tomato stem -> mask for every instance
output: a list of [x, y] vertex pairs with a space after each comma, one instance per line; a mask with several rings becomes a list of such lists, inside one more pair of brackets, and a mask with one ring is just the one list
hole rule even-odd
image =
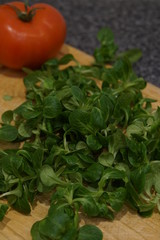
[[24, 4], [25, 8], [25, 12], [28, 13], [29, 2], [30, 1], [26, 0]]
[[6, 4], [8, 5], [15, 11], [19, 19], [24, 22], [28, 22], [32, 21], [32, 20], [35, 15], [37, 10], [41, 9], [43, 8], [33, 8], [29, 10], [29, 4], [28, 0], [26, 0], [24, 4], [25, 10], [26, 11], [22, 11], [17, 7], [11, 4]]

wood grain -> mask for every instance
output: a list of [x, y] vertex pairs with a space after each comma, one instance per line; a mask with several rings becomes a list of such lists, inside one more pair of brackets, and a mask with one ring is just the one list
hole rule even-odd
[[[142, 218], [139, 216], [132, 210], [125, 206], [120, 213], [119, 212], [113, 222], [96, 218], [94, 219], [89, 219], [82, 215], [81, 218], [81, 224], [88, 223], [96, 224], [103, 232], [104, 236], [103, 240], [152, 240], [160, 240], [160, 217], [159, 213], [155, 212], [150, 218]], [[10, 210], [7, 214], [4, 219], [0, 224], [0, 240], [31, 240], [30, 231], [31, 227], [35, 221], [39, 220], [44, 217], [47, 213], [49, 205], [48, 200], [46, 196], [39, 198], [30, 215], [27, 216], [20, 214], [13, 210]], [[25, 99], [25, 90], [23, 82], [24, 73], [16, 71], [9, 70], [6, 68], [1, 67], [0, 72], [0, 116], [5, 110], [13, 109], [23, 102]], [[68, 45], [64, 45], [61, 50], [59, 57], [63, 56], [64, 54], [69, 53], [73, 54], [78, 61], [83, 64], [87, 65], [94, 61], [91, 56]], [[158, 100], [153, 105], [153, 109], [160, 105], [160, 89], [148, 83], [146, 88], [143, 92], [144, 96]], [[4, 96], [6, 95], [12, 96], [12, 101], [4, 101]]]

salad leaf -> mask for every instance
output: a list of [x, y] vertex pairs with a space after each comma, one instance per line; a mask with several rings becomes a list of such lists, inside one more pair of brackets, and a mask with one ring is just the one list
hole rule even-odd
[[[26, 88], [26, 101], [15, 109], [4, 112], [1, 118], [0, 137], [0, 142], [10, 142], [21, 143], [18, 148], [0, 150], [0, 198], [5, 199], [7, 203], [0, 203], [0, 220], [2, 220], [9, 209], [14, 209], [24, 214], [30, 214], [32, 207], [38, 196], [48, 193], [51, 197], [49, 210], [46, 216], [32, 226], [31, 235], [33, 240], [48, 240], [52, 239], [71, 240], [101, 240], [103, 235], [100, 229], [92, 225], [80, 226], [80, 212], [90, 217], [100, 217], [104, 219], [113, 220], [116, 214], [123, 208], [124, 204], [128, 204], [139, 214], [144, 217], [150, 216], [156, 207], [160, 212], [160, 140], [159, 136], [160, 128], [160, 108], [152, 110], [153, 99], [144, 98], [142, 92], [146, 85], [146, 81], [141, 77], [137, 76], [133, 69], [133, 65], [141, 56], [141, 52], [137, 49], [128, 50], [122, 53], [118, 53], [118, 47], [114, 40], [114, 33], [108, 28], [102, 28], [97, 35], [100, 46], [94, 50], [94, 63], [89, 66], [80, 64], [70, 53], [59, 59], [50, 59], [39, 69], [35, 71], [28, 69], [23, 69], [26, 73], [24, 84]], [[105, 67], [109, 62], [112, 66]], [[96, 84], [97, 79], [100, 84]]]

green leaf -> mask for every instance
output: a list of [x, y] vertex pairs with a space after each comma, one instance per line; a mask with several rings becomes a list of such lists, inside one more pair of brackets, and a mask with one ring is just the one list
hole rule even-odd
[[101, 214], [100, 210], [101, 210], [99, 207], [98, 202], [96, 202], [96, 201], [91, 195], [87, 195], [85, 196], [84, 194], [84, 197], [78, 199], [81, 204], [82, 204], [83, 210], [89, 217], [94, 217], [99, 216], [100, 212]]
[[39, 170], [42, 166], [42, 165], [44, 158], [44, 150], [41, 148], [37, 148], [39, 149], [36, 149], [32, 156], [32, 162], [35, 170], [36, 169], [38, 172]]
[[65, 55], [58, 61], [59, 65], [63, 65], [67, 64], [71, 61], [75, 61], [75, 59], [73, 55], [71, 54], [67, 54]]
[[101, 28], [101, 29], [98, 33], [97, 38], [100, 42], [102, 45], [106, 45], [114, 42], [114, 36], [112, 30], [109, 28]]
[[105, 187], [106, 183], [108, 179], [121, 179], [125, 182], [128, 182], [128, 179], [126, 173], [124, 171], [112, 168], [107, 168], [103, 173], [103, 175], [100, 180], [98, 184], [100, 189], [103, 189], [101, 188]]
[[109, 152], [113, 154], [114, 158], [116, 156], [117, 152], [121, 149], [125, 148], [126, 144], [125, 136], [120, 129], [117, 129], [117, 130], [114, 134], [109, 137], [109, 144], [108, 149], [109, 147]]
[[145, 166], [138, 168], [132, 171], [131, 174], [131, 180], [137, 192], [140, 193], [143, 191], [144, 191], [145, 184], [146, 180], [146, 175], [149, 170], [149, 166]]
[[[50, 209], [49, 210], [48, 215], [45, 219], [41, 220], [39, 224], [39, 228], [40, 234], [41, 234], [50, 239], [62, 239], [62, 236], [65, 240], [64, 236], [71, 230], [74, 235], [73, 228], [74, 230], [73, 221], [73, 216], [69, 216], [65, 211], [63, 207], [59, 208], [57, 207], [59, 206], [51, 205]], [[71, 239], [73, 239], [72, 237]]]
[[77, 154], [84, 163], [88, 163], [91, 164], [95, 162], [93, 157], [89, 155], [88, 156], [88, 151], [80, 153]]
[[[113, 96], [109, 96], [109, 93], [103, 93], [100, 98], [100, 108], [105, 122], [106, 121], [107, 121], [112, 114], [114, 107], [115, 103], [114, 102], [114, 98]], [[108, 82], [108, 79], [107, 80]], [[112, 82], [113, 84], [113, 81]]]
[[122, 208], [125, 202], [127, 194], [126, 189], [122, 187], [118, 188], [115, 191], [111, 192], [107, 192], [108, 196], [109, 196], [109, 200], [107, 200], [108, 204], [109, 202], [111, 206], [114, 211], [119, 212]]
[[79, 230], [78, 240], [102, 240], [103, 236], [103, 235], [100, 229], [95, 226], [91, 225], [86, 225], [82, 226]]
[[145, 217], [145, 216], [148, 217], [146, 216], [151, 216], [156, 205], [156, 202], [152, 201], [148, 201], [146, 202], [143, 198], [143, 196], [139, 195], [133, 186], [130, 182], [128, 182], [126, 188], [127, 186], [127, 195], [128, 201], [133, 208], [137, 210], [139, 214]]
[[96, 151], [102, 148], [102, 146], [100, 142], [99, 142], [97, 137], [94, 135], [88, 135], [86, 139], [86, 142], [88, 146], [91, 150]]
[[127, 127], [126, 134], [129, 138], [134, 134], [140, 135], [142, 136], [145, 130], [144, 123], [141, 121], [137, 121], [139, 120], [135, 121]]
[[156, 192], [160, 194], [160, 161], [152, 161], [149, 166], [150, 168], [145, 177], [146, 177], [145, 187], [145, 191], [150, 197], [153, 189], [154, 188]]
[[65, 100], [68, 99], [70, 96], [71, 98], [71, 88], [70, 87], [66, 85], [67, 86], [64, 86], [56, 92], [56, 97], [60, 100], [58, 101], [62, 101], [64, 98]]
[[76, 150], [88, 149], [87, 148], [87, 146], [85, 142], [84, 141], [80, 141], [78, 142], [77, 142], [76, 146]]
[[23, 158], [21, 156], [17, 156], [14, 154], [12, 155], [7, 155], [3, 157], [0, 161], [3, 161], [3, 170], [7, 173], [12, 175], [13, 174], [18, 177], [19, 177], [21, 169], [22, 171], [23, 169]]
[[118, 57], [127, 57], [132, 64], [138, 61], [142, 56], [142, 51], [140, 49], [134, 48], [135, 49], [130, 49], [119, 54], [118, 53]]
[[44, 64], [45, 67], [49, 67], [56, 68], [58, 67], [58, 59], [54, 58], [47, 60]]
[[9, 207], [7, 204], [0, 203], [0, 221], [2, 221]]
[[94, 182], [98, 181], [101, 177], [103, 173], [104, 168], [98, 163], [94, 163], [90, 166], [89, 166], [83, 174], [84, 179], [89, 182]]
[[13, 119], [13, 111], [11, 110], [9, 110], [3, 113], [1, 118], [2, 118], [3, 123], [8, 124], [10, 124]]
[[19, 181], [17, 188], [5, 194], [9, 196], [8, 197], [8, 201], [10, 205], [12, 205], [13, 208], [17, 211], [24, 214], [29, 214], [31, 212], [31, 208], [28, 197], [28, 189], [25, 183], [22, 187], [22, 183], [20, 182]]
[[8, 95], [4, 95], [3, 98], [5, 101], [11, 101], [13, 98], [13, 96]]
[[76, 154], [72, 153], [74, 154], [63, 155], [65, 156], [62, 155], [62, 157], [66, 162], [69, 166], [78, 166], [80, 168], [84, 168], [84, 167], [79, 158]]
[[54, 85], [54, 79], [52, 77], [48, 77], [47, 79], [47, 77], [42, 80], [44, 81], [41, 80], [43, 85], [43, 89], [44, 88], [48, 90], [52, 90]]
[[84, 98], [85, 100], [84, 95], [84, 94], [80, 88], [76, 86], [72, 86], [71, 89], [72, 94], [75, 99], [80, 103], [84, 102]]
[[32, 129], [30, 125], [29, 127], [29, 124], [25, 123], [21, 123], [18, 128], [18, 133], [23, 137], [27, 138], [31, 137], [32, 133]]
[[69, 122], [72, 128], [82, 133], [83, 134], [84, 132], [84, 134], [88, 132], [89, 131], [91, 131], [90, 127], [88, 126], [89, 120], [89, 116], [88, 112], [78, 109], [76, 110], [74, 110], [69, 116]]
[[148, 162], [147, 151], [147, 146], [146, 146], [144, 141], [140, 141], [140, 142], [136, 140], [136, 138], [131, 140], [129, 139], [127, 139], [128, 155], [128, 160], [132, 166], [136, 167], [140, 167], [142, 165], [146, 164]]
[[[114, 68], [110, 68], [108, 69], [104, 69], [102, 73], [102, 76], [101, 77], [103, 81], [102, 88], [104, 91], [107, 87], [108, 89], [111, 85], [114, 88], [118, 86], [118, 75], [117, 77], [116, 72]], [[107, 100], [106, 105], [108, 102]], [[110, 99], [109, 100], [110, 102]]]
[[6, 141], [10, 142], [16, 140], [17, 136], [18, 136], [18, 132], [16, 127], [8, 125], [5, 125], [1, 127], [0, 130], [0, 140], [2, 141]]
[[104, 126], [104, 121], [103, 117], [102, 112], [99, 108], [95, 107], [93, 107], [91, 112], [90, 119], [90, 124], [96, 129], [102, 129]]
[[32, 71], [30, 69], [28, 73], [28, 69], [25, 69], [25, 72], [26, 70], [28, 74], [24, 77], [24, 83], [25, 87], [29, 90], [33, 89], [36, 83], [39, 82], [39, 77], [42, 77], [42, 72], [40, 70]]
[[57, 98], [58, 97], [52, 96], [47, 96], [44, 100], [43, 112], [43, 116], [46, 118], [55, 118], [61, 114], [62, 110], [62, 106], [60, 102]]
[[28, 200], [26, 195], [24, 193], [22, 197], [18, 197], [15, 202], [16, 203], [12, 204], [12, 206], [15, 210], [19, 212], [27, 215], [30, 214], [31, 210], [31, 208]]
[[129, 77], [132, 72], [132, 68], [131, 64], [127, 58], [121, 58], [117, 60], [114, 65], [114, 70], [116, 73], [117, 78], [123, 80], [121, 81], [125, 81], [129, 80]]
[[108, 152], [103, 152], [99, 155], [98, 160], [98, 162], [104, 166], [107, 167], [111, 167], [114, 162], [114, 158], [113, 154], [112, 154]]
[[66, 232], [61, 238], [61, 240], [75, 240], [77, 237], [77, 229], [73, 227], [72, 226], [69, 230], [69, 231]]
[[108, 28], [103, 28], [98, 32], [97, 37], [101, 45], [100, 48], [95, 49], [94, 53], [94, 57], [95, 57], [97, 63], [105, 63], [113, 61], [115, 59], [115, 55], [118, 48], [114, 41], [114, 36], [112, 30]]
[[31, 231], [32, 240], [45, 240], [43, 236], [40, 234], [39, 229], [39, 225], [40, 221], [35, 222], [32, 226]]
[[31, 101], [27, 101], [23, 103], [20, 106], [14, 110], [14, 113], [19, 115], [23, 116], [23, 118], [28, 120], [33, 119], [37, 117], [41, 114], [41, 109], [38, 108], [37, 110], [36, 108]]
[[62, 185], [65, 183], [61, 181], [57, 176], [53, 170], [53, 168], [51, 166], [47, 165], [43, 165], [40, 171], [40, 177], [41, 181], [45, 186], [50, 187], [56, 184], [61, 184], [59, 185], [63, 184]]

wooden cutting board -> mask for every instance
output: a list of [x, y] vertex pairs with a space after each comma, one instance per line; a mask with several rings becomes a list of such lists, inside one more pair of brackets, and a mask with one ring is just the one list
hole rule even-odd
[[[88, 223], [96, 224], [103, 232], [104, 236], [103, 240], [152, 240], [160, 240], [160, 214], [156, 212], [149, 218], [142, 218], [139, 216], [132, 210], [126, 207], [125, 206], [119, 214], [118, 214], [113, 222], [96, 218], [92, 219], [85, 218], [85, 216], [81, 216], [81, 224]], [[2, 222], [0, 222], [0, 240], [31, 240], [30, 230], [34, 222], [46, 216], [49, 206], [48, 198], [44, 196], [39, 198], [36, 204], [33, 208], [31, 215], [25, 216], [13, 210], [9, 211]], [[10, 70], [6, 68], [0, 67], [0, 116], [5, 110], [13, 109], [23, 102], [25, 99], [25, 89], [23, 83], [24, 72]], [[64, 54], [69, 53], [73, 54], [78, 61], [83, 64], [87, 65], [93, 62], [93, 58], [89, 55], [68, 45], [64, 45], [61, 50], [59, 56], [63, 56]], [[148, 83], [146, 88], [143, 92], [144, 96], [152, 98], [157, 100], [157, 102], [153, 104], [153, 109], [160, 105], [160, 89], [151, 84]], [[13, 98], [11, 99], [5, 100], [10, 96]]]

